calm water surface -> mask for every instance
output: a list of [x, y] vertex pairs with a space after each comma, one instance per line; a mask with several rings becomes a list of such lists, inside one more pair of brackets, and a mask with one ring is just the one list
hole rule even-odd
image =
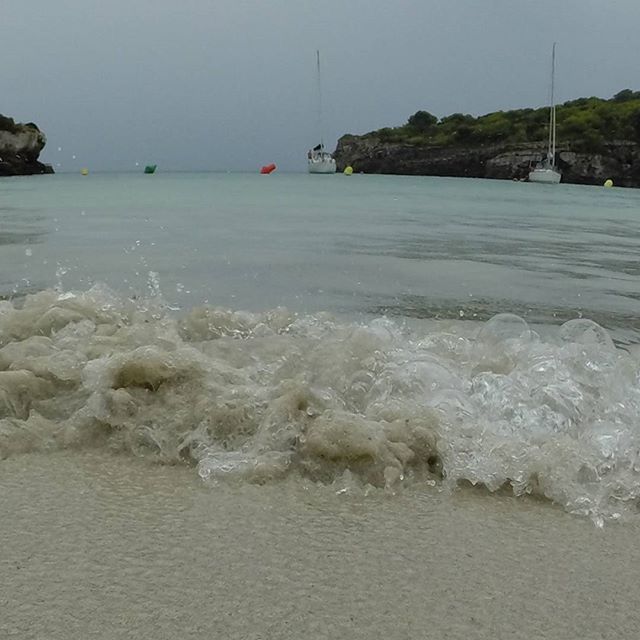
[[143, 295], [158, 287], [169, 304], [185, 308], [205, 302], [237, 309], [262, 310], [283, 305], [294, 311], [419, 317], [487, 319], [500, 312], [513, 312], [534, 323], [557, 323], [576, 317], [590, 317], [623, 339], [638, 335], [640, 303], [640, 191], [567, 185], [549, 186], [496, 181], [384, 176], [310, 176], [303, 174], [164, 174], [152, 175], [61, 175], [8, 179], [0, 183], [0, 233], [2, 269], [0, 293], [6, 296], [53, 286], [85, 289], [95, 282], [103, 282], [123, 293]]

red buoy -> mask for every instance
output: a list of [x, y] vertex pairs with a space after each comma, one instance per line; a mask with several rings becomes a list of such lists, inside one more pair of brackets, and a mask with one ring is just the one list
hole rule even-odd
[[273, 162], [269, 164], [261, 167], [260, 172], [262, 174], [268, 174], [272, 173], [276, 168], [276, 166]]

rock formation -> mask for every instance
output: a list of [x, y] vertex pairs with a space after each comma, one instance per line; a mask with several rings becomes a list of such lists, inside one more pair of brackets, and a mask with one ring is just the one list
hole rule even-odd
[[[546, 150], [546, 142], [535, 143], [456, 146], [442, 147], [386, 142], [370, 134], [366, 136], [343, 135], [339, 140], [334, 154], [339, 172], [350, 164], [356, 172], [386, 174], [464, 177], [525, 180], [531, 167], [542, 158]], [[602, 185], [606, 179], [612, 179], [616, 186], [640, 187], [640, 145], [630, 141], [614, 141], [605, 143], [599, 153], [585, 152], [566, 144], [560, 144], [557, 149], [556, 161], [562, 173], [562, 181], [569, 183]]]
[[39, 155], [46, 143], [46, 137], [34, 123], [23, 124], [15, 123], [13, 119], [0, 115], [0, 176], [30, 175], [35, 174], [53, 173], [52, 166], [38, 162]]

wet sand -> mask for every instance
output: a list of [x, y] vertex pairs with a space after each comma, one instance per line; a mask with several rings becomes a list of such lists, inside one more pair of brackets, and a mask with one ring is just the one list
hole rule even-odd
[[0, 462], [0, 637], [61, 639], [112, 638], [368, 638], [634, 638], [640, 625], [640, 551], [637, 543], [640, 523], [608, 524], [603, 530], [546, 502], [491, 495], [482, 490], [462, 489], [451, 495], [434, 489], [412, 490], [393, 496], [378, 492], [366, 497], [343, 495], [293, 479], [265, 486], [204, 484], [192, 469], [155, 465], [121, 455], [61, 452], [17, 456]]

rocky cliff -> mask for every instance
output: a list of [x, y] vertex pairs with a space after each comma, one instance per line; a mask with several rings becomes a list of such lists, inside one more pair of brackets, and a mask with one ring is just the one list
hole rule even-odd
[[34, 123], [24, 124], [15, 123], [11, 118], [0, 115], [0, 176], [28, 175], [35, 174], [53, 173], [52, 166], [38, 162], [39, 155], [46, 143], [46, 137]]
[[[385, 174], [466, 177], [504, 179], [525, 179], [531, 167], [542, 158], [546, 150], [546, 143], [503, 144], [443, 147], [386, 142], [370, 134], [366, 136], [346, 135], [340, 138], [334, 154], [340, 171], [350, 164], [356, 172]], [[612, 179], [616, 186], [640, 187], [640, 144], [628, 141], [615, 141], [602, 144], [599, 153], [588, 153], [566, 144], [558, 146], [556, 161], [562, 173], [562, 182], [601, 185], [607, 179]]]

